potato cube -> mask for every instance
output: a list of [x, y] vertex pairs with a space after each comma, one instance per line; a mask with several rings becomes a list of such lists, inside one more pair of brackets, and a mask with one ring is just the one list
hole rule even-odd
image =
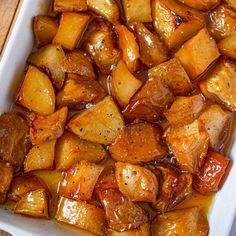
[[125, 232], [110, 231], [108, 232], [108, 236], [150, 236], [150, 225], [148, 224], [142, 224], [138, 229], [123, 231]]
[[37, 145], [42, 143], [46, 141], [54, 140], [58, 138], [62, 135], [64, 131], [64, 127], [66, 122], [68, 111], [67, 107], [63, 107], [52, 114], [48, 116], [43, 116], [37, 115], [34, 120], [31, 128], [30, 129], [30, 138], [33, 145]]
[[236, 10], [236, 4], [235, 0], [224, 0], [228, 5]]
[[185, 125], [191, 123], [197, 118], [198, 118], [205, 105], [205, 102], [203, 97], [201, 94], [197, 94], [189, 97], [185, 97], [181, 96], [182, 97], [177, 97], [173, 104], [172, 105], [169, 110], [164, 111], [164, 114], [167, 119], [172, 126], [178, 126]]
[[86, 0], [54, 0], [54, 4], [53, 8], [55, 12], [75, 12], [86, 11], [87, 9], [87, 5]]
[[117, 137], [109, 148], [109, 151], [113, 159], [117, 161], [127, 162], [136, 164], [156, 160], [164, 156], [166, 153], [164, 146], [161, 143], [161, 132], [158, 127], [148, 123], [136, 123], [127, 126], [120, 131]]
[[48, 115], [54, 112], [55, 106], [55, 95], [54, 90], [52, 84], [46, 74], [45, 74], [36, 68], [37, 67], [30, 66], [27, 72], [17, 97], [17, 103], [23, 106], [40, 114], [44, 115]]
[[44, 218], [49, 219], [48, 204], [48, 197], [47, 193], [45, 189], [37, 189], [39, 190], [32, 191], [27, 193], [19, 200], [14, 209], [14, 213], [39, 218]]
[[157, 216], [152, 223], [151, 228], [152, 235], [165, 236], [186, 235], [196, 235], [207, 236], [209, 231], [209, 227], [207, 218], [203, 211], [200, 208], [196, 207], [191, 207], [193, 208], [188, 208], [174, 211], [162, 214]]
[[168, 128], [165, 133], [164, 137], [177, 160], [179, 167], [183, 170], [191, 172], [189, 173], [194, 173], [199, 170], [202, 165], [208, 149], [209, 138], [207, 132], [206, 132], [203, 124], [199, 120], [195, 120], [193, 123], [183, 126], [176, 126]]
[[59, 24], [58, 25], [58, 21], [56, 18], [47, 16], [40, 16], [40, 15], [34, 17], [33, 25], [33, 29], [35, 38], [36, 44], [37, 47], [41, 47], [50, 43], [51, 43], [57, 32]]
[[[214, 40], [209, 34], [205, 27], [203, 29], [199, 31], [199, 33], [185, 43], [179, 50], [175, 55], [178, 58], [188, 74], [192, 80], [196, 79], [199, 75], [201, 75], [210, 65], [212, 63], [220, 56], [217, 46]], [[206, 50], [207, 48], [207, 52], [206, 54]]]
[[203, 11], [207, 11], [214, 8], [215, 7], [220, 4], [221, 1], [219, 0], [178, 0], [185, 4], [197, 10]]
[[113, 142], [117, 136], [119, 131], [124, 125], [123, 117], [121, 115], [118, 108], [110, 96], [107, 96], [100, 102], [91, 108], [83, 112], [74, 118], [69, 122], [68, 127], [70, 130], [81, 138], [93, 142], [107, 145]]
[[152, 21], [151, 10], [151, 1], [147, 0], [122, 0], [122, 4], [124, 11], [126, 22], [134, 21], [133, 20], [141, 22], [150, 22]]
[[199, 86], [204, 95], [208, 98], [219, 103], [224, 105], [225, 107], [231, 111], [236, 111], [236, 63], [233, 61], [226, 58], [222, 58], [213, 71], [205, 80], [199, 82]]
[[205, 23], [203, 15], [197, 11], [175, 0], [153, 0], [152, 3], [152, 9], [153, 23], [156, 31], [163, 39], [169, 49], [172, 49], [182, 45], [183, 43], [194, 35], [203, 27]]
[[142, 82], [134, 77], [130, 71], [128, 69], [124, 62], [121, 59], [117, 65], [115, 69], [112, 72], [111, 78], [110, 81], [110, 85], [111, 93], [115, 99], [116, 99], [120, 106], [126, 106], [131, 98], [137, 91], [142, 85]]
[[102, 236], [105, 235], [105, 230], [106, 222], [104, 210], [100, 208], [82, 201], [76, 201], [62, 197], [61, 196], [59, 203], [56, 215], [55, 217], [57, 221], [65, 223], [70, 224], [77, 227]]
[[236, 60], [236, 35], [231, 35], [233, 36], [230, 36], [221, 40], [218, 44], [219, 51], [220, 51], [222, 55], [229, 57], [235, 60]]
[[53, 40], [53, 43], [61, 45], [64, 48], [69, 50], [73, 50], [77, 45], [87, 25], [90, 18], [90, 16], [88, 15], [77, 13], [70, 13], [66, 12], [68, 13], [62, 13], [61, 17], [60, 22], [59, 28], [57, 33]]

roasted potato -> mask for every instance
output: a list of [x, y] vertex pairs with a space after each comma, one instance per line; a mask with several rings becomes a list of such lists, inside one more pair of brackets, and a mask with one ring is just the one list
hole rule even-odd
[[48, 204], [48, 197], [47, 193], [45, 189], [39, 189], [27, 193], [23, 196], [21, 198], [17, 203], [14, 209], [14, 213], [39, 218], [44, 218], [49, 219]]
[[219, 51], [220, 51], [222, 55], [229, 57], [235, 60], [236, 60], [236, 35], [231, 35], [233, 36], [230, 36], [221, 40], [218, 44]]
[[202, 165], [208, 149], [209, 138], [203, 124], [199, 120], [195, 120], [193, 123], [183, 126], [173, 126], [168, 128], [164, 134], [164, 138], [167, 142], [170, 148], [177, 160], [179, 167], [183, 170], [191, 172], [189, 173], [194, 173], [199, 170]]
[[123, 231], [125, 232], [110, 231], [108, 232], [108, 236], [150, 236], [150, 225], [148, 224], [142, 224], [138, 229]]
[[106, 222], [104, 210], [100, 208], [82, 201], [76, 201], [62, 197], [61, 196], [58, 206], [57, 212], [55, 218], [57, 221], [65, 223], [70, 224], [77, 227], [102, 236], [105, 234], [105, 230]]
[[236, 2], [233, 0], [224, 0], [229, 6], [235, 9], [236, 9]]
[[153, 0], [152, 3], [152, 9], [153, 23], [156, 31], [163, 39], [169, 49], [177, 48], [177, 47], [182, 45], [183, 43], [194, 35], [203, 27], [205, 23], [203, 15], [197, 11], [177, 1], [173, 0]]
[[167, 48], [163, 42], [159, 39], [158, 35], [155, 34], [150, 31], [140, 22], [133, 22], [132, 25], [136, 33], [139, 45], [140, 53], [140, 58], [143, 63], [148, 67], [150, 68], [155, 66], [167, 60], [168, 58], [168, 52]]
[[70, 130], [81, 138], [93, 142], [107, 145], [113, 142], [117, 136], [120, 129], [124, 126], [124, 122], [119, 110], [111, 97], [108, 96], [91, 108], [83, 112], [71, 120], [68, 125], [69, 130]]
[[51, 43], [57, 32], [59, 24], [57, 18], [48, 16], [43, 16], [39, 15], [34, 17], [33, 28], [36, 45], [37, 47], [41, 47]]
[[117, 164], [116, 162], [116, 170], [115, 172], [118, 185], [120, 191], [131, 201], [136, 201], [155, 202], [158, 192], [158, 182], [156, 176], [149, 170], [143, 167], [138, 166], [127, 163], [118, 162]]
[[124, 107], [128, 104], [131, 98], [137, 91], [142, 85], [142, 82], [134, 77], [132, 73], [130, 72], [125, 64], [121, 59], [113, 70], [111, 75], [110, 84], [111, 93], [115, 99], [116, 99], [120, 106]]
[[203, 11], [207, 11], [214, 8], [215, 7], [220, 4], [221, 0], [178, 0], [180, 1], [186, 5], [188, 5], [188, 6], [193, 8], [197, 10]]
[[86, 0], [54, 0], [53, 10], [56, 12], [75, 12], [86, 11], [87, 9], [87, 5]]
[[55, 106], [55, 95], [54, 90], [52, 84], [46, 74], [45, 74], [36, 68], [37, 67], [30, 66], [27, 72], [22, 85], [19, 92], [17, 96], [17, 103], [23, 106], [40, 114], [44, 115], [48, 115], [54, 112]]
[[[175, 55], [180, 61], [183, 66], [190, 77], [193, 81], [195, 79], [205, 71], [208, 67], [212, 63], [220, 56], [217, 46], [214, 40], [209, 34], [206, 28], [203, 28], [203, 29], [199, 31], [197, 35], [196, 35], [185, 43], [178, 51]], [[206, 51], [206, 47], [207, 49], [207, 54]]]
[[196, 235], [207, 236], [209, 231], [209, 227], [206, 215], [205, 214], [200, 208], [196, 207], [191, 207], [193, 208], [188, 208], [174, 211], [162, 214], [157, 216], [152, 223], [151, 228], [152, 235], [159, 236], [173, 236], [180, 235], [178, 236], [189, 235]]
[[150, 69], [149, 68], [148, 74], [150, 78], [161, 78], [165, 84], [167, 84], [172, 93], [175, 95], [183, 96], [186, 95], [193, 90], [193, 85], [190, 80], [186, 72], [180, 62], [177, 58], [174, 58], [170, 60], [157, 66]]
[[199, 173], [196, 174], [193, 181], [193, 185], [194, 189], [198, 191], [200, 193], [205, 195], [214, 192], [218, 191], [220, 183], [223, 177], [230, 162], [231, 161], [227, 158], [218, 153], [209, 151], [205, 159], [205, 160], [204, 164]]
[[233, 119], [233, 114], [228, 111], [222, 109], [219, 105], [215, 104], [211, 105], [200, 115], [199, 120], [204, 124], [206, 132], [208, 133], [209, 137], [209, 147], [213, 150], [220, 150], [225, 142], [227, 140], [232, 123]]
[[63, 135], [59, 138], [56, 144], [55, 158], [55, 162], [56, 170], [59, 171], [63, 171], [68, 170], [71, 166], [79, 161], [84, 160], [95, 163], [99, 162], [105, 157], [106, 153], [103, 147], [99, 144], [94, 143], [84, 140], [81, 139], [75, 135], [69, 132], [65, 131]]
[[67, 13], [62, 13], [60, 20], [59, 28], [53, 40], [53, 43], [61, 45], [64, 48], [69, 50], [73, 50], [77, 45], [87, 25], [90, 18], [90, 16], [85, 14], [77, 13], [73, 13], [65, 12]]
[[64, 131], [64, 127], [66, 122], [68, 111], [67, 107], [63, 107], [52, 114], [48, 116], [45, 116], [37, 115], [34, 120], [31, 128], [30, 129], [30, 138], [33, 145], [37, 145], [42, 143], [46, 141], [54, 140], [58, 138], [62, 135]]
[[176, 98], [176, 99], [170, 108], [163, 113], [169, 122], [172, 126], [178, 126], [185, 125], [191, 123], [197, 118], [198, 118], [203, 109], [205, 105], [204, 97], [200, 94], [199, 94], [188, 97], [185, 97], [181, 96]]
[[223, 105], [228, 109], [231, 111], [236, 111], [236, 65], [235, 61], [230, 60], [226, 58], [222, 58], [213, 71], [205, 80], [199, 82], [199, 86], [202, 92], [206, 97]]

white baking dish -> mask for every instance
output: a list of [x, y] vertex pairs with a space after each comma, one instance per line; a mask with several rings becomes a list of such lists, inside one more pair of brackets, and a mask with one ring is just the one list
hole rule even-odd
[[[25, 66], [26, 60], [33, 47], [33, 38], [31, 25], [33, 16], [47, 13], [50, 5], [50, 0], [23, 0], [13, 29], [2, 56], [0, 63], [0, 112], [2, 113], [9, 110], [11, 105], [14, 101], [16, 93], [20, 83]], [[231, 170], [221, 191], [218, 192], [216, 196], [209, 212], [210, 232], [210, 236], [229, 236], [231, 227], [236, 211], [236, 164], [233, 162]], [[9, 210], [0, 209], [0, 228], [7, 231], [15, 236], [44, 235], [51, 236], [55, 235], [59, 236], [66, 235], [90, 235], [83, 231], [79, 231], [68, 229], [52, 221], [47, 221], [22, 217], [17, 215], [13, 215]], [[236, 144], [235, 141], [231, 149], [230, 156], [233, 161], [236, 160]]]

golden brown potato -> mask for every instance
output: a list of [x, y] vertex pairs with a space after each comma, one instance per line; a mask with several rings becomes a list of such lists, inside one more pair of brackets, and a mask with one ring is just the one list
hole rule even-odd
[[140, 54], [139, 53], [139, 47], [135, 39], [135, 38], [134, 34], [130, 31], [128, 29], [126, 26], [122, 25], [119, 23], [118, 22], [115, 26], [115, 29], [118, 35], [118, 40], [119, 48], [121, 49], [122, 53], [122, 58], [130, 72], [134, 72], [138, 69], [139, 63]]
[[150, 1], [144, 0], [122, 0], [122, 5], [123, 7], [126, 20], [126, 22], [129, 22], [133, 20], [141, 22], [150, 22], [152, 21], [151, 10], [151, 5]]
[[61, 107], [66, 106], [72, 106], [77, 104], [96, 103], [102, 99], [106, 94], [104, 90], [98, 81], [92, 80], [86, 81], [82, 81], [70, 79], [67, 79], [64, 86], [61, 91], [57, 94], [56, 101], [57, 106]]
[[36, 68], [37, 67], [30, 66], [25, 76], [23, 83], [17, 96], [17, 103], [23, 106], [40, 114], [44, 115], [48, 115], [54, 112], [55, 106], [55, 95], [54, 90], [52, 84], [46, 74], [45, 74]]
[[137, 164], [139, 163], [152, 161], [163, 157], [166, 153], [164, 146], [161, 143], [161, 133], [160, 128], [149, 123], [136, 123], [127, 126], [122, 129], [115, 140], [109, 148], [109, 151], [113, 159], [117, 161], [127, 162]]
[[236, 10], [236, 4], [235, 0], [224, 0], [228, 5]]
[[149, 69], [148, 73], [150, 78], [161, 78], [164, 83], [168, 85], [169, 88], [174, 95], [178, 95], [181, 96], [186, 95], [192, 91], [193, 90], [193, 86], [186, 72], [178, 59], [179, 58], [174, 58], [170, 60], [157, 66], [152, 68], [153, 69]]
[[209, 231], [209, 227], [207, 218], [203, 211], [199, 208], [198, 207], [194, 207], [192, 208], [188, 208], [174, 211], [162, 214], [157, 216], [152, 223], [151, 228], [152, 235], [159, 236], [173, 236], [180, 235], [178, 236], [191, 235], [196, 235], [207, 236]]
[[[214, 40], [209, 34], [206, 28], [201, 29], [199, 33], [185, 43], [179, 50], [175, 55], [178, 58], [188, 74], [192, 80], [196, 79], [199, 75], [201, 75], [208, 67], [212, 63], [220, 56], [217, 46]], [[207, 48], [207, 52], [206, 54], [206, 50]]]
[[88, 15], [83, 14], [79, 13], [70, 13], [66, 12], [61, 15], [59, 28], [56, 35], [53, 40], [53, 43], [61, 45], [64, 48], [69, 50], [73, 50], [77, 45], [87, 25], [90, 18], [90, 16]]
[[114, 0], [99, 0], [101, 1], [93, 0], [87, 0], [88, 8], [92, 11], [93, 11], [97, 14], [104, 17], [105, 18], [109, 21], [114, 24], [115, 23], [119, 20], [120, 15], [120, 11], [117, 2]]
[[195, 120], [193, 123], [180, 127], [176, 126], [168, 128], [164, 135], [164, 137], [177, 160], [179, 167], [183, 170], [189, 171], [190, 173], [194, 173], [202, 166], [205, 155], [206, 157], [208, 146], [209, 138], [207, 132], [206, 132], [203, 124], [199, 120]]
[[59, 203], [56, 215], [55, 217], [57, 221], [65, 223], [70, 224], [77, 227], [102, 236], [105, 235], [105, 230], [106, 222], [104, 210], [100, 208], [82, 201], [76, 201], [61, 197]]
[[204, 98], [201, 94], [197, 94], [189, 97], [185, 97], [181, 96], [182, 97], [177, 97], [173, 104], [172, 105], [169, 110], [164, 111], [164, 114], [167, 119], [172, 126], [178, 126], [185, 125], [191, 123], [197, 118], [198, 118], [200, 114], [205, 106], [205, 102]]
[[48, 44], [51, 43], [57, 32], [59, 24], [57, 18], [46, 16], [40, 16], [40, 15], [34, 17], [33, 26], [34, 35], [37, 47], [40, 47]]
[[49, 219], [48, 204], [48, 197], [47, 193], [45, 189], [39, 189], [27, 193], [18, 201], [14, 209], [14, 213], [39, 218], [44, 218]]
[[65, 55], [63, 50], [59, 45], [55, 45], [51, 44], [41, 48], [37, 51], [33, 53], [29, 56], [28, 61], [29, 63], [34, 65], [43, 70], [49, 77], [52, 81], [52, 82], [56, 87], [57, 89], [61, 89], [64, 83], [65, 75], [65, 74], [62, 69], [63, 60]]
[[124, 122], [119, 110], [111, 97], [108, 96], [91, 108], [83, 112], [71, 120], [68, 125], [69, 130], [70, 130], [81, 138], [93, 142], [107, 145], [113, 142], [118, 134], [119, 130], [124, 126]]
[[181, 45], [187, 40], [197, 33], [205, 24], [203, 15], [197, 11], [188, 7], [180, 2], [173, 0], [153, 0], [152, 3], [152, 13], [154, 26], [156, 31], [163, 39], [169, 49], [175, 48]]
[[232, 123], [232, 119], [233, 119], [232, 113], [229, 112], [222, 109], [219, 105], [215, 104], [214, 104], [210, 106], [209, 106], [206, 111], [205, 110], [199, 118], [199, 119], [205, 126], [205, 128], [209, 136], [209, 147], [214, 150], [220, 150], [227, 139], [229, 134]]
[[86, 201], [91, 200], [94, 188], [97, 181], [100, 175], [104, 168], [103, 166], [92, 163], [83, 160], [74, 165], [67, 171], [65, 173], [64, 178], [61, 184], [60, 189], [60, 194], [61, 196], [75, 200], [82, 200]]
[[168, 53], [167, 48], [163, 42], [159, 39], [158, 35], [155, 34], [148, 30], [142, 23], [138, 22], [133, 22], [132, 25], [133, 26], [136, 33], [139, 44], [140, 54], [140, 58], [143, 63], [148, 67], [150, 68], [155, 66], [167, 60], [168, 58]]
[[108, 232], [108, 236], [150, 236], [150, 225], [148, 224], [142, 224], [138, 229], [123, 231], [125, 232], [110, 231]]
[[158, 191], [158, 182], [156, 176], [149, 170], [143, 167], [138, 166], [127, 163], [117, 162], [116, 165], [116, 177], [119, 189], [130, 201], [136, 201], [155, 202], [156, 200], [157, 195]]
[[197, 10], [203, 11], [207, 11], [214, 8], [215, 7], [220, 4], [221, 0], [178, 0], [185, 4]]
[[142, 85], [142, 82], [134, 77], [132, 73], [130, 72], [125, 64], [122, 60], [120, 60], [115, 68], [112, 72], [110, 81], [110, 85], [111, 93], [116, 100], [119, 104], [119, 105], [123, 107], [127, 105], [132, 97]]
[[231, 58], [235, 60], [236, 60], [236, 35], [231, 35], [233, 36], [230, 36], [226, 38], [225, 38], [218, 43], [218, 47], [220, 52], [221, 52], [221, 54]]
[[100, 162], [105, 156], [106, 153], [102, 145], [94, 143], [84, 140], [81, 139], [75, 135], [69, 132], [65, 131], [63, 135], [58, 140], [56, 145], [55, 158], [55, 162], [56, 170], [59, 171], [63, 171], [68, 170], [71, 166], [79, 161], [84, 160], [91, 162], [96, 163]]
[[46, 141], [54, 140], [58, 138], [63, 134], [64, 128], [66, 122], [68, 111], [67, 107], [63, 107], [52, 114], [48, 116], [43, 116], [37, 115], [34, 120], [31, 128], [30, 129], [30, 138], [33, 145], [37, 145], [42, 143]]
[[24, 161], [24, 171], [25, 173], [28, 172], [35, 170], [42, 170], [53, 169], [54, 165], [54, 160], [55, 146], [56, 140], [51, 140], [53, 141], [49, 141], [43, 142], [44, 143], [32, 147], [27, 155], [25, 160]]
[[87, 5], [86, 0], [54, 0], [54, 4], [53, 9], [55, 12], [75, 12], [86, 11], [87, 9]]
[[11, 163], [11, 164], [16, 172], [20, 169], [23, 163], [25, 156], [27, 153], [30, 146], [28, 139], [29, 128], [27, 122], [19, 115], [10, 113], [6, 113], [0, 116], [0, 153], [1, 159], [7, 162]]
[[226, 58], [222, 58], [212, 73], [204, 80], [199, 82], [199, 85], [201, 90], [206, 97], [212, 100], [224, 105], [225, 107], [231, 111], [236, 111], [236, 63], [233, 61]]
[[221, 5], [211, 11], [208, 15], [208, 19], [207, 26], [209, 33], [213, 36], [216, 41], [218, 41], [229, 36], [236, 35], [236, 29], [235, 31], [236, 23], [236, 12], [228, 6], [224, 4], [221, 4]]

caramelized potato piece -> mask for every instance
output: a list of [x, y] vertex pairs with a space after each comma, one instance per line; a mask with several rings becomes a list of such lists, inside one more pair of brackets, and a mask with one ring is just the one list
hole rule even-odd
[[219, 0], [178, 0], [185, 4], [197, 10], [203, 11], [207, 11], [214, 8], [215, 7], [220, 4], [221, 1]]
[[193, 208], [188, 208], [174, 211], [162, 214], [157, 216], [152, 223], [151, 228], [152, 235], [159, 236], [164, 236], [169, 235], [167, 236], [186, 235], [196, 235], [207, 236], [209, 231], [209, 227], [207, 218], [203, 211], [200, 208], [196, 207], [191, 207]]
[[168, 58], [168, 52], [166, 47], [164, 43], [160, 40], [158, 36], [147, 29], [142, 23], [138, 22], [135, 22], [132, 24], [136, 33], [139, 44], [140, 52], [140, 58], [143, 63], [148, 67], [150, 68], [159, 64], [167, 60]]
[[74, 118], [69, 122], [68, 127], [70, 130], [81, 138], [93, 142], [107, 145], [113, 142], [117, 136], [119, 131], [124, 125], [123, 117], [121, 115], [116, 105], [110, 96], [107, 96], [100, 102], [91, 108], [83, 112]]
[[59, 171], [63, 171], [68, 170], [71, 166], [79, 161], [84, 160], [91, 162], [96, 163], [100, 162], [105, 156], [106, 153], [102, 145], [94, 143], [84, 140], [81, 139], [75, 135], [69, 132], [65, 131], [61, 138], [59, 138], [56, 145], [55, 160], [56, 170]]
[[122, 51], [122, 58], [130, 72], [134, 72], [138, 69], [139, 63], [140, 54], [139, 53], [139, 47], [135, 39], [135, 37], [133, 33], [129, 31], [127, 27], [119, 23], [115, 25], [115, 29], [118, 35], [118, 39], [119, 47]]
[[150, 236], [150, 225], [148, 224], [142, 224], [138, 229], [123, 231], [125, 232], [110, 231], [108, 232], [108, 236]]
[[[185, 43], [179, 50], [175, 55], [180, 61], [183, 66], [190, 77], [193, 80], [204, 72], [208, 67], [212, 63], [220, 56], [217, 46], [214, 40], [209, 34], [205, 27], [203, 29], [199, 31], [199, 33]], [[207, 48], [207, 52], [206, 54], [206, 50]]]
[[151, 10], [151, 5], [150, 1], [144, 0], [122, 0], [122, 4], [126, 20], [126, 22], [129, 22], [133, 20], [141, 22], [150, 22], [152, 21]]
[[136, 201], [155, 202], [156, 200], [157, 195], [158, 191], [158, 182], [155, 175], [149, 170], [143, 167], [138, 166], [127, 163], [118, 162], [117, 164], [116, 162], [116, 177], [119, 188], [120, 191], [131, 201]]
[[235, 62], [225, 58], [222, 58], [220, 62], [217, 65], [213, 72], [204, 80], [199, 82], [199, 86], [204, 95], [208, 98], [212, 100], [224, 105], [225, 107], [231, 111], [236, 111], [236, 64]]
[[28, 154], [27, 154], [26, 158], [24, 162], [24, 171], [25, 173], [28, 172], [35, 170], [42, 170], [53, 169], [54, 163], [54, 158], [55, 146], [56, 140], [51, 140], [53, 141], [47, 141], [43, 143], [32, 147]]
[[63, 107], [52, 114], [48, 116], [43, 116], [37, 115], [34, 120], [31, 128], [30, 129], [30, 138], [33, 145], [37, 145], [42, 143], [46, 141], [54, 140], [58, 138], [63, 134], [64, 128], [66, 122], [68, 111], [67, 107]]
[[9, 189], [13, 176], [13, 170], [12, 166], [8, 163], [4, 162], [5, 161], [0, 160], [0, 204], [4, 203], [4, 202], [6, 199], [6, 195]]
[[172, 126], [179, 126], [191, 123], [197, 118], [198, 118], [205, 105], [205, 102], [203, 97], [201, 94], [197, 94], [189, 97], [185, 97], [181, 96], [182, 97], [177, 97], [173, 104], [172, 105], [169, 110], [164, 111], [164, 114], [167, 119]]
[[228, 5], [236, 10], [236, 4], [235, 0], [224, 0]]
[[58, 90], [64, 85], [65, 74], [62, 69], [62, 66], [65, 54], [61, 47], [57, 45], [50, 44], [41, 48], [37, 51], [33, 53], [29, 56], [28, 61], [29, 63], [34, 65], [43, 70], [49, 77]]
[[29, 128], [27, 122], [20, 116], [16, 114], [8, 113], [6, 113], [0, 116], [0, 155], [1, 159], [11, 164], [16, 172], [20, 169], [23, 163], [25, 156], [27, 153], [30, 146], [28, 139]]
[[191, 173], [195, 173], [202, 166], [205, 155], [206, 157], [208, 146], [209, 138], [207, 132], [206, 132], [203, 124], [199, 120], [195, 120], [193, 123], [183, 126], [176, 126], [168, 128], [164, 135], [164, 137], [177, 160], [179, 167], [183, 170], [188, 171]]
[[218, 153], [214, 152], [208, 152], [208, 153], [205, 159], [205, 162], [199, 173], [195, 176], [193, 183], [194, 188], [200, 193], [205, 195], [214, 192], [218, 191], [221, 180], [223, 177], [230, 162], [231, 161], [227, 158]]
[[128, 69], [124, 62], [120, 60], [116, 67], [112, 72], [110, 83], [111, 94], [112, 94], [115, 99], [116, 99], [120, 106], [126, 106], [129, 102], [130, 98], [136, 93], [138, 89], [142, 86], [142, 82], [135, 78], [132, 74]]
[[64, 178], [61, 184], [60, 189], [60, 194], [61, 196], [75, 200], [85, 200], [83, 201], [91, 200], [94, 188], [97, 181], [100, 175], [104, 168], [103, 166], [92, 163], [87, 162], [83, 160], [74, 165], [67, 171], [65, 173]]
[[58, 25], [58, 21], [56, 18], [48, 16], [40, 16], [40, 15], [34, 17], [33, 26], [34, 35], [37, 47], [40, 47], [48, 44], [51, 43], [57, 32], [59, 24]]
[[223, 110], [219, 105], [215, 104], [210, 106], [209, 106], [207, 110], [203, 112], [199, 119], [205, 126], [205, 130], [206, 130], [209, 136], [209, 147], [214, 150], [220, 150], [227, 139], [230, 132], [233, 116], [230, 112]]
[[119, 8], [117, 2], [114, 0], [99, 0], [101, 1], [93, 0], [87, 0], [88, 8], [93, 11], [99, 15], [103, 16], [105, 18], [109, 21], [114, 24], [115, 23], [119, 20], [120, 14]]
[[53, 9], [55, 12], [75, 12], [86, 11], [87, 9], [87, 5], [86, 0], [54, 0], [54, 4]]
[[105, 234], [106, 219], [105, 218], [104, 210], [100, 208], [82, 201], [76, 201], [61, 197], [59, 203], [56, 215], [55, 217], [57, 221], [65, 223], [70, 224], [77, 227], [102, 236]]
[[236, 60], [236, 35], [231, 35], [233, 36], [230, 36], [226, 38], [225, 38], [218, 43], [218, 47], [220, 52], [221, 52], [221, 54], [231, 58], [235, 60]]
[[166, 153], [164, 146], [161, 143], [161, 132], [158, 127], [148, 123], [137, 123], [126, 126], [122, 129], [115, 140], [109, 148], [109, 151], [113, 159], [117, 161], [127, 162], [137, 164], [139, 163], [152, 161], [163, 157]]
[[209, 13], [208, 16], [208, 20], [207, 27], [209, 31], [209, 33], [213, 36], [216, 41], [218, 41], [229, 36], [236, 35], [236, 29], [235, 31], [236, 23], [236, 12], [228, 6], [224, 4], [222, 4], [216, 8]]
[[186, 95], [193, 90], [193, 86], [186, 72], [180, 62], [177, 58], [174, 58], [170, 60], [155, 67], [151, 68], [148, 72], [150, 78], [161, 78], [164, 83], [168, 85], [169, 88], [174, 95], [178, 95], [181, 96]]
[[179, 2], [174, 0], [153, 0], [152, 3], [152, 9], [153, 23], [156, 31], [163, 39], [169, 49], [175, 48], [181, 45], [187, 40], [197, 33], [205, 24], [203, 15], [194, 9], [190, 8]]
[[69, 50], [73, 50], [76, 46], [80, 39], [87, 25], [90, 18], [90, 16], [88, 15], [83, 14], [79, 13], [71, 13], [65, 12], [67, 13], [62, 13], [61, 17], [60, 22], [59, 28], [56, 35], [53, 40], [53, 43], [61, 45], [64, 48]]
[[14, 213], [39, 218], [44, 218], [49, 219], [48, 204], [48, 197], [47, 193], [45, 189], [37, 189], [39, 190], [32, 191], [27, 193], [19, 200], [14, 209]]
[[44, 115], [48, 115], [54, 112], [55, 106], [55, 95], [53, 87], [48, 77], [42, 72], [35, 67], [31, 66], [30, 66], [25, 76], [24, 80], [17, 97], [17, 103], [23, 106], [40, 114]]
[[56, 104], [60, 107], [65, 106], [70, 106], [78, 104], [83, 104], [91, 102], [92, 103], [96, 103], [100, 100], [106, 95], [104, 90], [101, 85], [97, 81], [93, 80], [87, 81], [82, 81], [70, 79], [67, 79], [64, 86], [61, 91], [57, 94], [56, 100]]

